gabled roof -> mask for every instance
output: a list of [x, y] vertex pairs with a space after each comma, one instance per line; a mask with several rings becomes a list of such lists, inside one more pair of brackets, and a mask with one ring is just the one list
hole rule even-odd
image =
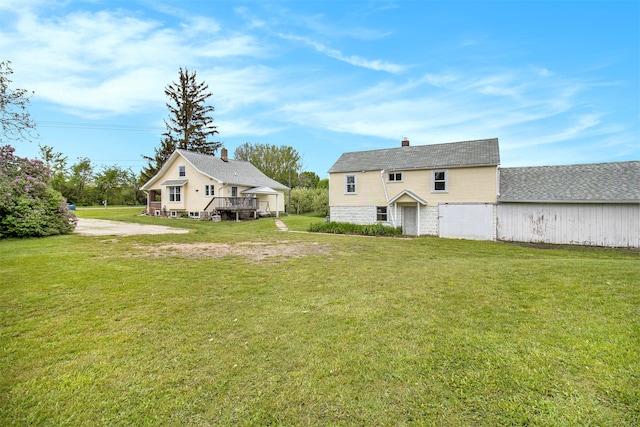
[[629, 203], [640, 203], [640, 161], [553, 166], [507, 168], [500, 169], [500, 195], [497, 201], [504, 202], [582, 202], [591, 203], [606, 202]]
[[218, 157], [189, 151], [181, 149], [177, 149], [154, 177], [142, 186], [142, 190], [149, 188], [166, 172], [166, 167], [174, 160], [176, 156], [181, 156], [195, 168], [203, 174], [224, 184], [233, 184], [254, 187], [268, 187], [278, 190], [286, 190], [289, 188], [268, 177], [253, 165], [249, 162], [229, 159], [227, 162]]
[[395, 196], [389, 200], [388, 204], [390, 205], [394, 203], [401, 198], [406, 195], [407, 196], [419, 203], [423, 205], [427, 205], [429, 203], [411, 191], [405, 189]]
[[409, 146], [396, 148], [344, 153], [329, 170], [329, 173], [362, 171], [385, 170], [402, 170], [481, 166], [497, 166], [500, 162], [498, 143], [498, 138], [479, 140], [417, 146]]

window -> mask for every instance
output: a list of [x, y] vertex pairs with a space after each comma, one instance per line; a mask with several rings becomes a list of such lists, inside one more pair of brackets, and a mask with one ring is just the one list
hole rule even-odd
[[380, 206], [376, 208], [376, 221], [379, 222], [386, 222], [388, 219], [387, 207], [385, 206]]
[[388, 174], [388, 181], [391, 182], [398, 182], [403, 180], [403, 177], [401, 172], [393, 172]]
[[214, 190], [214, 185], [205, 185], [205, 196], [213, 196], [215, 195]]
[[432, 192], [448, 192], [448, 175], [447, 171], [432, 171]]
[[169, 193], [169, 201], [172, 202], [180, 202], [181, 200], [181, 187], [177, 186], [173, 187], [168, 187]]
[[189, 217], [192, 218], [200, 218], [200, 212], [191, 212], [191, 210], [188, 214]]
[[356, 176], [354, 175], [346, 175], [345, 178], [345, 193], [350, 194], [355, 194], [356, 192]]
[[182, 165], [183, 166], [179, 166], [179, 177], [185, 177], [186, 175], [186, 167]]
[[238, 197], [238, 187], [231, 187], [231, 197]]

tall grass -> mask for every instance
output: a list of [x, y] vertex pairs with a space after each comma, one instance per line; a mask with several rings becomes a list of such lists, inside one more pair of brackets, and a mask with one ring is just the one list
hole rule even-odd
[[[537, 249], [497, 243], [448, 240], [434, 238], [384, 239], [279, 232], [271, 218], [239, 223], [146, 218], [110, 208], [102, 211], [78, 211], [79, 216], [107, 217], [190, 228], [186, 235], [84, 237], [76, 235], [0, 242], [0, 425], [555, 425], [637, 426], [640, 421], [640, 324], [640, 254], [631, 251], [577, 248]], [[249, 255], [216, 256], [201, 250], [207, 245], [225, 245], [247, 249]], [[302, 256], [260, 255], [279, 245], [299, 246]], [[317, 218], [281, 217], [291, 229], [304, 229]], [[160, 253], [150, 249], [161, 245], [167, 249]]]

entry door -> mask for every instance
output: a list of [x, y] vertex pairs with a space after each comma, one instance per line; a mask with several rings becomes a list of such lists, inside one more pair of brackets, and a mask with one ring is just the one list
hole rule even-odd
[[406, 207], [402, 207], [402, 229], [404, 235], [417, 235], [417, 207]]

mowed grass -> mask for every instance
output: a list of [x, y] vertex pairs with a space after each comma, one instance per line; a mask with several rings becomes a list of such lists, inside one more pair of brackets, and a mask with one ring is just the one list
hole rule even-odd
[[[78, 210], [79, 217], [109, 218], [190, 228], [191, 233], [180, 235], [87, 237], [74, 235], [37, 239], [0, 241], [0, 425], [315, 425], [445, 425], [632, 426], [640, 423], [640, 254], [636, 251], [589, 248], [530, 248], [502, 243], [449, 240], [433, 238], [396, 239], [279, 232], [272, 219], [218, 223], [138, 217], [139, 210], [110, 208], [106, 210]], [[322, 218], [282, 217], [291, 230], [301, 230]], [[203, 250], [206, 246], [243, 249], [248, 253], [217, 256]], [[300, 247], [300, 256], [268, 253], [267, 248]], [[169, 248], [160, 253], [150, 250], [159, 246]]]

